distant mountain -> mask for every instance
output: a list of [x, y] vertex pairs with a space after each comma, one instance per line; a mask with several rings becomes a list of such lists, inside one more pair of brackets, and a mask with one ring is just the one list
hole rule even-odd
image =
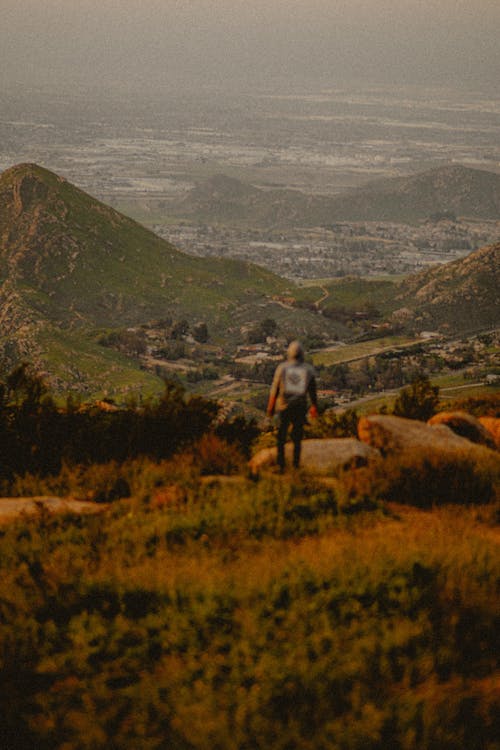
[[398, 308], [392, 317], [408, 319], [408, 312], [411, 311], [411, 325], [416, 325], [418, 330], [435, 329], [447, 333], [467, 333], [487, 328], [500, 326], [500, 242], [478, 250], [463, 258], [408, 277], [399, 287], [394, 300]]
[[180, 212], [211, 222], [242, 222], [267, 226], [291, 225], [296, 226], [311, 226], [340, 221], [393, 221], [410, 222], [427, 218], [434, 214], [448, 212], [460, 216], [489, 219], [500, 219], [500, 174], [453, 165], [440, 167], [408, 177], [400, 177], [373, 181], [366, 185], [332, 197], [307, 195], [295, 190], [259, 189], [223, 175], [217, 175], [192, 190], [180, 205]]
[[313, 224], [318, 223], [312, 219], [318, 215], [325, 217], [322, 198], [310, 197], [298, 191], [281, 189], [265, 190], [247, 184], [237, 179], [218, 173], [191, 190], [178, 207], [181, 214], [193, 215], [200, 220], [213, 223], [223, 223], [240, 222], [252, 225], [276, 225]]
[[464, 216], [473, 218], [500, 219], [500, 174], [469, 168], [457, 165], [436, 168], [413, 176], [378, 180], [334, 199], [333, 208], [344, 220], [375, 220], [412, 221], [426, 218], [437, 213], [449, 212], [458, 216]]
[[68, 374], [73, 366], [76, 372], [68, 378], [85, 380], [89, 374], [126, 368], [130, 363], [114, 360], [107, 363], [101, 358], [109, 356], [89, 338], [88, 331], [97, 327], [133, 326], [170, 315], [204, 320], [210, 325], [224, 329], [242, 309], [249, 309], [249, 319], [254, 320], [254, 305], [263, 304], [269, 296], [282, 293], [290, 284], [265, 270], [240, 261], [196, 258], [182, 253], [147, 229], [88, 195], [57, 175], [34, 164], [21, 164], [0, 174], [0, 361], [6, 367], [23, 357], [36, 358], [51, 369], [55, 357], [61, 360], [61, 368]]

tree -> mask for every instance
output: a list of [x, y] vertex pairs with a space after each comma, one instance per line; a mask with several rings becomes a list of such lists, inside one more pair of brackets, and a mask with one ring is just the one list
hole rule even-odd
[[423, 421], [426, 421], [436, 413], [436, 409], [439, 399], [439, 387], [431, 385], [429, 379], [425, 376], [420, 375], [408, 386], [401, 390], [395, 403], [393, 413], [397, 416]]
[[189, 324], [187, 320], [183, 319], [184, 320], [177, 321], [173, 326], [170, 333], [170, 337], [175, 340], [179, 340], [183, 338], [189, 331]]
[[193, 328], [193, 336], [195, 340], [199, 343], [207, 343], [209, 336], [208, 329], [206, 323], [202, 322], [198, 324]]
[[264, 337], [273, 336], [277, 329], [277, 322], [272, 318], [268, 317], [263, 320], [260, 325]]
[[248, 331], [247, 338], [248, 343], [253, 344], [265, 342], [267, 338], [274, 335], [278, 327], [278, 326], [275, 320], [271, 318], [266, 318]]
[[332, 379], [332, 383], [334, 387], [340, 390], [348, 388], [349, 376], [349, 368], [347, 364], [343, 363], [339, 363], [334, 365], [329, 369]]

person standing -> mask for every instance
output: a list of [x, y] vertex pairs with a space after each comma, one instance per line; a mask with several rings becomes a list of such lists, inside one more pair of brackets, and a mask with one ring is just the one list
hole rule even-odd
[[316, 378], [314, 368], [304, 361], [304, 353], [302, 345], [297, 341], [293, 341], [289, 346], [287, 352], [287, 361], [280, 364], [276, 369], [270, 391], [266, 414], [271, 418], [277, 412], [279, 419], [277, 442], [277, 459], [279, 468], [282, 473], [285, 467], [285, 445], [290, 425], [292, 426], [291, 436], [293, 443], [293, 464], [296, 469], [300, 465], [301, 445], [304, 426], [307, 420], [308, 396], [311, 402], [310, 414], [313, 419], [317, 417], [317, 401]]

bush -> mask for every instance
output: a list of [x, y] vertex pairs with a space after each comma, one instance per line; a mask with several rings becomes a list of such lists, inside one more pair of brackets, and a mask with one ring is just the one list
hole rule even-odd
[[240, 415], [222, 421], [216, 428], [215, 432], [218, 437], [232, 444], [236, 445], [246, 458], [250, 458], [251, 449], [252, 445], [260, 434], [260, 431], [254, 418], [248, 419]]
[[191, 457], [193, 467], [202, 475], [219, 474], [226, 475], [242, 471], [245, 459], [240, 450], [233, 444], [229, 444], [228, 442], [213, 434], [207, 434], [202, 437], [190, 450], [188, 455]]
[[352, 409], [348, 409], [342, 412], [326, 411], [321, 417], [314, 431], [318, 433], [318, 437], [323, 437], [327, 438], [332, 437], [357, 437], [358, 412]]
[[[4, 718], [0, 727], [0, 746], [14, 750], [63, 750], [82, 748], [209, 750], [287, 749], [434, 750], [438, 747], [497, 750], [498, 708], [495, 692], [498, 620], [495, 608], [499, 548], [478, 513], [439, 511], [403, 522], [377, 514], [343, 518], [333, 491], [298, 480], [292, 485], [282, 481], [192, 486], [182, 507], [119, 503], [99, 518], [43, 517], [20, 521], [2, 529], [0, 540], [0, 707]], [[159, 468], [150, 467], [155, 482], [160, 479]]]
[[440, 411], [464, 411], [477, 417], [487, 416], [495, 418], [500, 418], [500, 394], [496, 393], [490, 395], [478, 397], [471, 397], [463, 399], [458, 399], [440, 404]]
[[393, 413], [397, 416], [423, 421], [429, 420], [436, 412], [439, 399], [439, 386], [431, 386], [429, 379], [421, 375], [408, 386], [401, 390], [399, 395], [395, 403]]
[[139, 407], [132, 405], [122, 409], [103, 409], [101, 404], [76, 409], [69, 401], [66, 410], [58, 408], [45, 392], [38, 379], [27, 377], [25, 370], [12, 374], [4, 391], [4, 401], [0, 410], [0, 481], [8, 482], [20, 474], [58, 475], [63, 464], [105, 463], [111, 461], [121, 462], [140, 456], [162, 459], [198, 440], [212, 429], [219, 410], [218, 404], [198, 396], [188, 397], [178, 383], [166, 380], [164, 394], [157, 402], [150, 401]]
[[[433, 455], [415, 450], [410, 453], [401, 453], [374, 461], [368, 466], [345, 475], [343, 482], [347, 496], [395, 502], [425, 508], [448, 504], [473, 505], [493, 502], [499, 498], [500, 478], [500, 464], [497, 454], [484, 448], [483, 452], [477, 450], [473, 458], [467, 450], [461, 455]], [[482, 459], [477, 457], [482, 453]]]

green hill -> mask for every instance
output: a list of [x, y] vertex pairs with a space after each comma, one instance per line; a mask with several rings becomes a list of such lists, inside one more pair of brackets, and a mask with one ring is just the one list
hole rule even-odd
[[290, 284], [271, 273], [254, 265], [232, 260], [196, 258], [182, 253], [139, 224], [98, 201], [60, 177], [34, 164], [22, 164], [5, 171], [0, 176], [0, 360], [6, 369], [24, 357], [34, 360], [60, 383], [85, 383], [95, 378], [101, 382], [137, 380], [140, 365], [118, 354], [104, 353], [89, 333], [93, 329], [134, 326], [170, 316], [206, 321], [212, 329], [224, 330], [234, 318], [255, 320], [255, 306], [264, 305], [271, 296], [283, 293]]
[[444, 332], [454, 332], [463, 333], [498, 326], [500, 322], [500, 243], [476, 250], [465, 258], [421, 272], [406, 279], [400, 286], [395, 301], [401, 308], [413, 311], [414, 323], [418, 329], [438, 328]]
[[17, 290], [33, 310], [60, 324], [75, 326], [91, 325], [136, 324], [171, 311], [207, 316], [212, 319], [227, 306], [238, 304], [241, 298], [256, 300], [267, 294], [280, 293], [286, 283], [266, 270], [242, 262], [214, 259], [206, 260], [186, 255], [139, 224], [96, 200], [58, 176], [35, 165], [18, 165], [0, 175], [0, 275], [4, 300], [6, 290]]
[[[445, 335], [464, 334], [500, 326], [500, 242], [477, 250], [465, 257], [412, 275], [399, 282], [387, 280], [382, 281], [351, 277], [336, 280], [323, 286], [324, 294], [320, 307], [323, 315], [335, 319], [362, 317], [376, 323], [390, 322], [402, 325], [406, 331], [438, 330]], [[317, 288], [311, 287], [303, 291], [304, 299], [312, 299], [317, 292]]]
[[328, 296], [322, 301], [322, 309], [326, 314], [329, 309], [368, 310], [369, 316], [378, 310], [380, 323], [383, 319], [404, 324], [406, 328], [417, 331], [428, 330], [438, 330], [444, 334], [456, 334], [479, 331], [486, 328], [497, 328], [500, 322], [500, 242], [477, 250], [463, 258], [416, 273], [399, 282], [377, 281], [355, 278], [340, 279], [327, 285]]
[[192, 190], [177, 210], [182, 213], [213, 222], [243, 222], [268, 226], [292, 225], [299, 226], [311, 226], [338, 221], [387, 221], [410, 222], [427, 218], [437, 213], [447, 213], [474, 218], [493, 219], [500, 218], [500, 175], [482, 170], [470, 169], [457, 164], [436, 168], [413, 176], [376, 180], [366, 185], [332, 197], [307, 195], [295, 190], [262, 190], [223, 175], [217, 175]]

